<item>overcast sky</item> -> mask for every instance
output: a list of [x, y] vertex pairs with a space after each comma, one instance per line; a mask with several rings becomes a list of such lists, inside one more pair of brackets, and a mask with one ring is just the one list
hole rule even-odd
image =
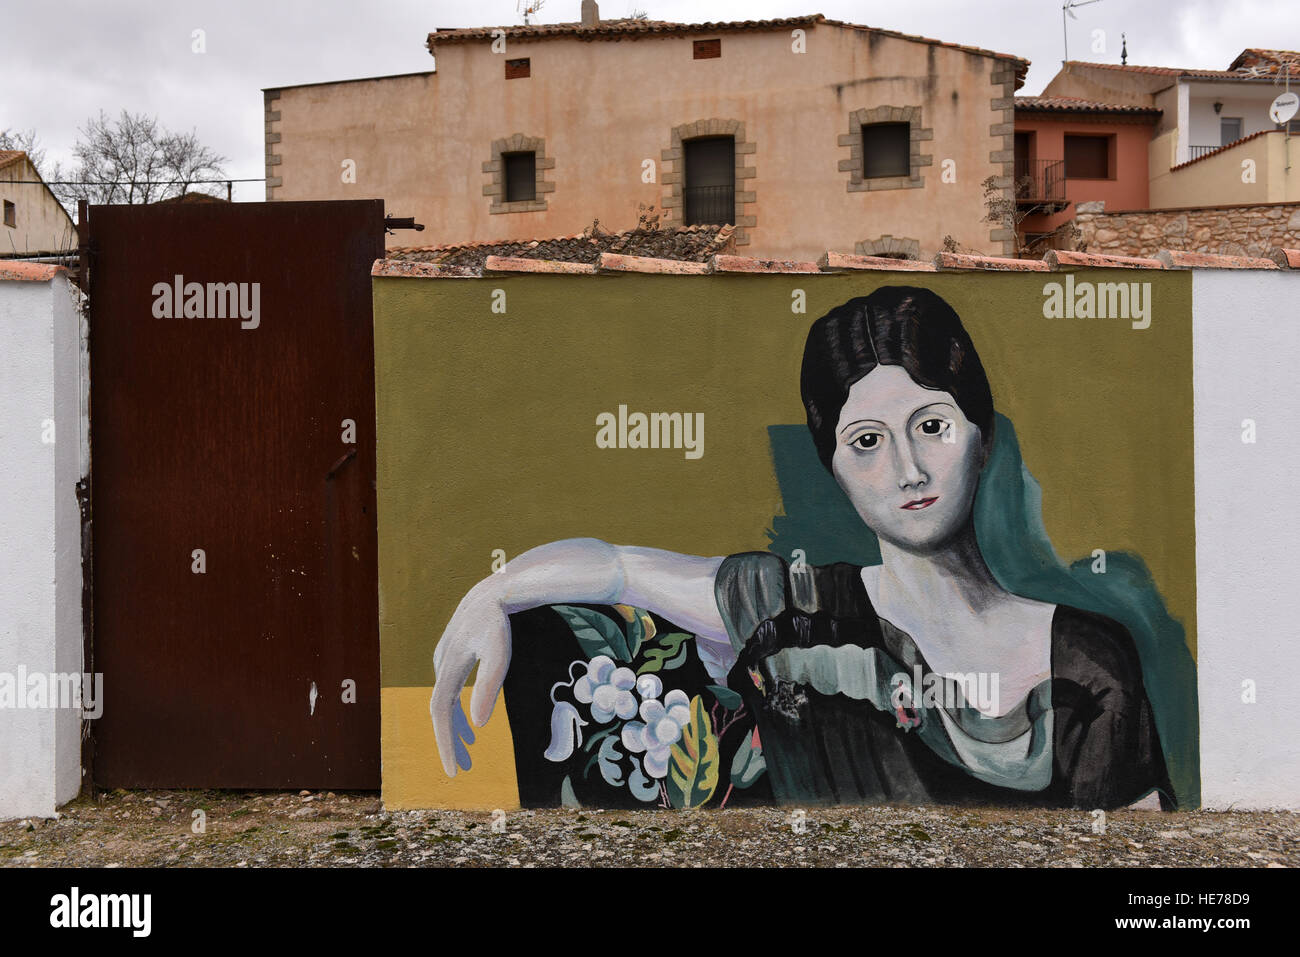
[[[429, 70], [434, 62], [423, 45], [428, 32], [438, 27], [522, 24], [515, 0], [476, 0], [472, 3], [441, 0], [171, 0], [63, 0], [57, 3], [6, 4], [0, 27], [5, 52], [0, 97], [0, 128], [36, 129], [51, 160], [69, 161], [81, 125], [101, 108], [112, 115], [123, 109], [155, 115], [164, 126], [178, 130], [196, 129], [202, 141], [228, 158], [228, 176], [262, 177], [264, 152], [262, 87]], [[1062, 0], [910, 0], [866, 3], [841, 0], [603, 0], [601, 18], [620, 18], [640, 7], [654, 19], [687, 22], [763, 19], [820, 12], [832, 18], [993, 49], [1033, 61], [1022, 94], [1038, 93], [1055, 74], [1062, 59]], [[1078, 9], [1068, 28], [1072, 59], [1119, 62], [1121, 33], [1127, 34], [1129, 63], [1223, 69], [1246, 46], [1300, 50], [1300, 7], [1295, 0], [1099, 0]], [[577, 21], [581, 0], [547, 0], [533, 22]], [[262, 199], [262, 184], [237, 187], [236, 199]], [[205, 30], [206, 53], [192, 53], [192, 33]], [[1093, 30], [1104, 30], [1104, 52], [1093, 52]]]

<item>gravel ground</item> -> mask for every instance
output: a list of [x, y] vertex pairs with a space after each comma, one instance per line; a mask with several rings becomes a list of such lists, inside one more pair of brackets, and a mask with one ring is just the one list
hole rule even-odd
[[794, 866], [1204, 866], [1291, 867], [1300, 863], [1300, 814], [1277, 812], [1193, 812], [1119, 811], [1106, 814], [1104, 833], [1095, 833], [1093, 816], [1087, 812], [883, 806], [806, 809], [802, 819], [790, 808], [674, 811], [524, 810], [495, 815], [488, 813], [437, 811], [387, 812], [372, 792], [113, 791], [71, 802], [57, 819], [0, 822], [0, 867], [77, 866], [102, 867], [171, 866], [220, 867], [345, 866]]

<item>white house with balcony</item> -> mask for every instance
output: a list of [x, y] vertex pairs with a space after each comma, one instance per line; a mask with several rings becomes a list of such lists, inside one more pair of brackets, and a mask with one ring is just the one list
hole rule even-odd
[[1044, 90], [1044, 96], [1071, 96], [1161, 109], [1160, 119], [1153, 128], [1149, 149], [1150, 207], [1154, 209], [1227, 205], [1300, 202], [1300, 115], [1281, 125], [1270, 118], [1270, 103], [1289, 89], [1300, 94], [1300, 52], [1247, 48], [1225, 70], [1195, 69], [1068, 61]]

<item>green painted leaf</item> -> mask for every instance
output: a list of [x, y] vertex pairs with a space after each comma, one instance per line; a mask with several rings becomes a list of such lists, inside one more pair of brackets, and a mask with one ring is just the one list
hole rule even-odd
[[566, 622], [589, 659], [605, 654], [617, 661], [626, 662], [631, 660], [622, 630], [614, 620], [603, 614], [589, 609], [566, 605], [553, 605], [552, 607]]
[[760, 745], [754, 745], [754, 734], [748, 734], [732, 761], [731, 770], [731, 783], [740, 788], [746, 788], [753, 784], [762, 774], [766, 770], [765, 760]]
[[719, 778], [720, 748], [702, 696], [697, 694], [691, 701], [691, 720], [683, 730], [682, 738], [672, 747], [666, 784], [670, 802], [674, 808], [698, 808], [707, 802], [716, 790]]
[[738, 693], [726, 687], [711, 684], [706, 686], [709, 691], [713, 693], [718, 702], [722, 704], [725, 709], [732, 711], [739, 709], [743, 705], [743, 700]]
[[581, 804], [575, 794], [569, 777], [567, 776], [562, 780], [561, 791], [561, 803], [563, 807], [580, 808]]
[[634, 608], [632, 618], [628, 625], [626, 640], [629, 654], [628, 661], [634, 660], [645, 637], [646, 630], [641, 616], [645, 613], [642, 609]]
[[657, 644], [649, 649], [645, 655], [645, 661], [637, 670], [638, 675], [666, 670], [671, 670], [681, 666], [687, 659], [689, 648], [685, 643], [692, 635], [685, 633], [669, 633], [659, 636]]
[[612, 726], [591, 736], [582, 746], [584, 751], [590, 752], [594, 746], [598, 743], [605, 737], [612, 734], [617, 730], [617, 726]]

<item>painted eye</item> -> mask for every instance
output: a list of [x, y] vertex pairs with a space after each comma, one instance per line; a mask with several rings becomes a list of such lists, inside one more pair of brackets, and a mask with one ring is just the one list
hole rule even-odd
[[922, 433], [928, 435], [941, 435], [945, 429], [947, 423], [943, 419], [933, 418], [924, 421], [920, 424], [919, 428]]
[[863, 433], [854, 439], [850, 444], [855, 447], [864, 450], [873, 450], [879, 446], [881, 437], [878, 433]]

